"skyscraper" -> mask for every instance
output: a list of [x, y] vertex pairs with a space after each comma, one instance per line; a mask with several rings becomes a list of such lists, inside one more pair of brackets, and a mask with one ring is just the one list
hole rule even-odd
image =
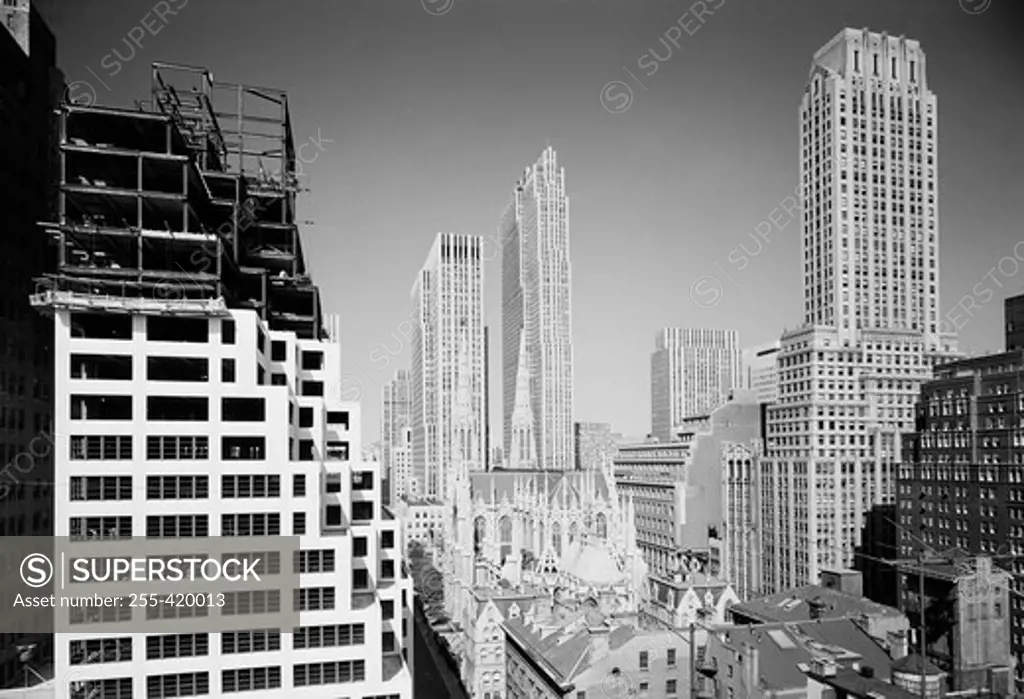
[[413, 477], [421, 495], [431, 498], [446, 497], [448, 470], [451, 464], [452, 418], [457, 386], [456, 377], [460, 337], [466, 337], [472, 376], [469, 389], [472, 403], [472, 420], [475, 432], [473, 463], [481, 466], [487, 462], [483, 453], [484, 405], [484, 353], [482, 237], [444, 233], [438, 235], [413, 287], [414, 322], [411, 379], [411, 412]]
[[[360, 460], [360, 406], [330, 396], [343, 377], [337, 317], [325, 316], [302, 251], [296, 211], [295, 153], [286, 92], [215, 81], [206, 69], [154, 63], [152, 101], [134, 110], [65, 104], [60, 111], [59, 213], [36, 234], [55, 240], [60, 265], [31, 300], [48, 317], [54, 344], [55, 537], [67, 542], [69, 561], [99, 555], [150, 566], [168, 552], [166, 566], [203, 560], [204, 570], [219, 545], [262, 553], [244, 554], [266, 581], [259, 589], [244, 586], [174, 605], [160, 575], [134, 577], [133, 588], [150, 600], [134, 605], [115, 575], [90, 587], [89, 601], [50, 609], [55, 623], [54, 673], [57, 696], [220, 696], [248, 691], [282, 695], [412, 696], [412, 581], [404, 576], [400, 523], [382, 510], [379, 462]], [[273, 176], [230, 154], [221, 134], [237, 127], [239, 154], [265, 148], [272, 132]], [[141, 168], [151, 172], [150, 188], [110, 197], [107, 187], [83, 187], [81, 181], [135, 182]], [[159, 229], [152, 224], [153, 201], [174, 198]], [[225, 243], [217, 227], [234, 233], [234, 245]], [[274, 240], [274, 254], [264, 254], [267, 240]], [[64, 572], [50, 584], [64, 589]], [[253, 120], [268, 127], [254, 134]], [[242, 209], [252, 214], [239, 227]], [[171, 171], [154, 164], [174, 161]]]
[[[387, 480], [387, 487], [384, 491], [388, 499], [388, 504], [392, 504], [396, 498], [408, 493], [410, 485], [402, 475], [408, 470], [396, 468], [395, 450], [406, 448], [406, 433], [409, 427], [410, 417], [409, 374], [408, 370], [397, 370], [393, 379], [383, 387], [381, 434], [381, 470]], [[408, 455], [404, 455], [403, 459], [408, 460]]]
[[679, 328], [665, 328], [656, 336], [651, 365], [652, 435], [662, 441], [670, 441], [674, 436], [674, 430], [684, 418], [708, 414], [716, 407], [727, 400], [731, 391], [743, 385], [738, 333], [734, 330]]
[[[28, 300], [34, 288], [33, 278], [54, 270], [54, 256], [46, 237], [39, 233], [36, 223], [50, 216], [56, 200], [52, 185], [58, 141], [53, 114], [63, 90], [63, 78], [55, 67], [56, 49], [54, 37], [37, 9], [26, 0], [10, 0], [0, 5], [0, 123], [5, 125], [0, 131], [0, 190], [6, 203], [0, 208], [0, 471], [0, 536], [52, 536], [54, 523], [53, 454], [53, 323], [32, 310]], [[0, 627], [0, 688], [23, 678], [26, 669], [15, 646], [36, 645], [29, 662], [39, 668], [47, 663], [52, 653], [52, 636], [24, 636]], [[47, 609], [38, 609], [39, 628], [46, 628]]]
[[[571, 318], [571, 275], [569, 233], [569, 202], [565, 192], [565, 170], [558, 167], [555, 150], [548, 146], [534, 165], [528, 167], [514, 189], [512, 199], [503, 216], [499, 228], [502, 245], [502, 295], [503, 442], [505, 454], [511, 459], [514, 452], [526, 453], [532, 450], [512, 448], [514, 429], [513, 420], [517, 404], [527, 404], [533, 426], [530, 431], [539, 468], [546, 470], [572, 470], [574, 466], [572, 418], [573, 414], [573, 360]], [[522, 372], [526, 372], [527, 380], [519, 379]], [[525, 388], [527, 396], [518, 396]]]
[[893, 502], [900, 433], [914, 428], [914, 404], [921, 383], [930, 378], [933, 365], [955, 356], [955, 337], [940, 332], [938, 314], [939, 271], [937, 190], [936, 97], [928, 88], [925, 56], [917, 41], [864, 30], [844, 29], [815, 54], [800, 107], [804, 325], [781, 336], [778, 401], [767, 409], [766, 457], [760, 467], [765, 587], [769, 592], [815, 582], [822, 567], [852, 567], [854, 548], [873, 504]]

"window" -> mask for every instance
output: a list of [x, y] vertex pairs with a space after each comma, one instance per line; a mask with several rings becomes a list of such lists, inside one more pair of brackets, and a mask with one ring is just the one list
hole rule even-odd
[[667, 665], [670, 667], [674, 667], [676, 664], [676, 648], [671, 648], [667, 650]]
[[381, 578], [387, 580], [393, 580], [395, 576], [395, 563], [393, 560], [385, 559], [381, 561]]
[[916, 82], [916, 61], [912, 60], [910, 62], [910, 82]]
[[132, 518], [128, 516], [105, 516], [101, 517], [77, 517], [69, 519], [69, 541], [83, 541], [102, 540], [106, 541], [121, 540], [130, 540], [132, 536]]
[[348, 411], [329, 411], [327, 414], [327, 424], [332, 425], [338, 425], [343, 429], [349, 429], [349, 415]]
[[235, 320], [225, 319], [221, 321], [221, 336], [222, 344], [232, 345], [235, 344], [236, 331]]
[[222, 616], [235, 615], [249, 615], [254, 614], [277, 613], [281, 610], [279, 590], [256, 590], [252, 591], [231, 592], [225, 593], [224, 605], [220, 608]]
[[304, 439], [299, 441], [299, 455], [298, 459], [301, 461], [311, 461], [315, 460], [314, 444], [314, 440], [310, 439]]
[[72, 354], [70, 358], [70, 375], [72, 379], [89, 380], [132, 380], [132, 357], [128, 355], [106, 355]]
[[271, 385], [276, 386], [287, 386], [287, 375], [282, 373], [273, 373], [271, 377]]
[[240, 514], [226, 514], [221, 516], [221, 536], [280, 536], [280, 513], [242, 513]]
[[278, 629], [257, 629], [233, 632], [221, 632], [221, 654], [232, 654], [258, 652], [273, 652], [281, 649], [281, 635]]
[[126, 421], [132, 419], [132, 396], [86, 395], [72, 395], [70, 399], [71, 405], [71, 420], [117, 420]]
[[368, 555], [368, 539], [365, 537], [353, 537], [353, 557], [364, 557]]
[[293, 535], [304, 535], [306, 532], [306, 524], [305, 513], [297, 512], [293, 514]]
[[177, 316], [146, 316], [147, 340], [153, 342], [170, 342], [203, 343], [208, 342], [208, 321], [204, 318], [188, 318]]
[[224, 397], [222, 401], [222, 412], [221, 419], [225, 422], [265, 422], [265, 398], [232, 398]]
[[132, 699], [132, 686], [133, 680], [129, 677], [117, 678], [90, 681], [90, 693], [102, 699]]
[[293, 638], [293, 648], [298, 650], [344, 646], [361, 645], [365, 644], [365, 628], [363, 623], [331, 625], [302, 627], [295, 628]]
[[188, 538], [207, 537], [209, 530], [207, 515], [153, 515], [147, 516], [146, 525], [146, 538]]
[[306, 489], [305, 476], [301, 474], [295, 474], [293, 477], [293, 497], [304, 497], [306, 494]]
[[209, 420], [209, 405], [207, 397], [153, 396], [149, 396], [147, 400], [147, 419], [154, 421], [182, 421], [205, 422]]
[[649, 656], [648, 651], [644, 650], [639, 652], [639, 667], [641, 670], [645, 670], [649, 669]]
[[191, 657], [200, 657], [208, 655], [208, 633], [189, 633], [187, 634], [174, 634], [146, 637], [146, 656], [147, 660], [171, 659]]
[[326, 478], [325, 489], [328, 494], [341, 493], [341, 487], [342, 483], [341, 478], [341, 474], [333, 473], [329, 473]]
[[332, 549], [320, 549], [316, 550], [303, 550], [295, 552], [295, 558], [293, 567], [294, 571], [301, 574], [312, 573], [331, 573], [335, 572], [335, 551]]
[[86, 477], [76, 476], [70, 478], [70, 501], [79, 501], [131, 500], [132, 495], [132, 476], [92, 476]]
[[354, 502], [352, 505], [352, 518], [354, 522], [367, 521], [372, 521], [374, 518], [373, 502]]
[[302, 588], [297, 590], [293, 590], [293, 607], [294, 611], [312, 611], [333, 610], [335, 607], [335, 587], [315, 587], [313, 588]]
[[360, 591], [369, 589], [370, 585], [369, 572], [367, 569], [353, 569], [352, 585], [354, 590], [360, 590]]
[[300, 395], [307, 396], [321, 397], [324, 395], [323, 390], [323, 381], [302, 381], [301, 386], [302, 390]]
[[205, 436], [147, 436], [147, 452], [146, 459], [151, 460], [207, 460], [209, 456], [209, 438]]
[[255, 475], [226, 475], [222, 476], [221, 494], [223, 498], [275, 498], [280, 497], [280, 475], [257, 474]]
[[147, 379], [151, 381], [158, 381], [205, 382], [209, 381], [209, 363], [206, 357], [147, 357]]
[[373, 472], [364, 471], [362, 472], [353, 472], [352, 477], [352, 489], [355, 491], [364, 491], [373, 489]]
[[177, 476], [173, 475], [147, 476], [147, 499], [156, 499], [160, 500], [169, 499], [207, 499], [209, 495], [209, 477], [186, 475]]
[[221, 364], [222, 380], [223, 383], [234, 383], [236, 380], [236, 367], [235, 360], [231, 358], [222, 358]]
[[287, 358], [287, 345], [285, 341], [279, 340], [274, 340], [271, 344], [271, 360], [277, 362], [284, 362]]
[[72, 313], [70, 322], [71, 328], [71, 337], [78, 338], [116, 340], [131, 340], [133, 319], [132, 315], [106, 314]]
[[326, 446], [326, 458], [330, 460], [349, 461], [349, 445], [348, 441], [329, 440]]
[[209, 672], [193, 672], [150, 676], [146, 677], [147, 699], [168, 699], [181, 697], [209, 695]]
[[127, 435], [76, 435], [69, 438], [70, 460], [130, 460], [132, 456], [132, 437]]
[[301, 366], [303, 370], [311, 371], [323, 369], [323, 352], [319, 351], [303, 351], [302, 354]]
[[331, 504], [326, 507], [326, 516], [325, 525], [331, 527], [338, 527], [342, 526], [342, 510], [340, 505]]
[[381, 604], [382, 616], [382, 620], [390, 620], [394, 618], [394, 601], [386, 600], [382, 600]]
[[381, 531], [381, 548], [386, 550], [394, 548], [395, 537], [394, 536], [394, 531]]
[[873, 75], [878, 78], [879, 75], [879, 57], [876, 53], [873, 56]]
[[299, 428], [312, 428], [314, 425], [314, 411], [312, 407], [299, 407]]
[[277, 689], [281, 687], [281, 667], [276, 665], [271, 667], [242, 668], [222, 671], [222, 689], [223, 693], [254, 691], [261, 691], [269, 689]]
[[266, 460], [266, 437], [236, 437], [222, 436], [221, 455], [222, 460]]
[[854, 72], [860, 72], [860, 50], [854, 50]]
[[119, 637], [117, 638], [110, 638], [70, 641], [69, 646], [70, 665], [80, 665], [88, 663], [104, 663], [127, 662], [132, 660], [132, 637]]
[[666, 682], [666, 694], [671, 696], [677, 693], [677, 679], [667, 679]]

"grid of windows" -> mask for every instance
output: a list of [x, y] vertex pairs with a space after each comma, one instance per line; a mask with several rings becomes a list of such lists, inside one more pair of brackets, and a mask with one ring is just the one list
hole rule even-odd
[[357, 645], [363, 645], [365, 641], [365, 625], [361, 623], [354, 624], [327, 625], [298, 627], [293, 630], [293, 648], [297, 650]]
[[365, 681], [365, 660], [350, 660], [296, 665], [293, 669], [293, 686], [298, 687], [357, 682]]
[[130, 460], [132, 456], [132, 437], [128, 435], [89, 435], [85, 436], [71, 436], [69, 443], [71, 460]]
[[222, 691], [226, 693], [267, 690], [281, 688], [281, 667], [276, 665], [271, 667], [242, 668], [222, 671]]
[[209, 437], [205, 436], [147, 436], [147, 460], [205, 460], [209, 458]]
[[147, 476], [147, 499], [205, 499], [209, 497], [209, 476], [172, 475], [163, 476]]
[[209, 694], [209, 672], [191, 672], [189, 673], [182, 673], [148, 676], [146, 682], [147, 699], [173, 699], [179, 697], [199, 696]]

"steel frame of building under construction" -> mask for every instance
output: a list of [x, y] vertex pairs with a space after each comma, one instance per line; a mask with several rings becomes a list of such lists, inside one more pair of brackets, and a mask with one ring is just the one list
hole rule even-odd
[[296, 200], [300, 187], [286, 93], [278, 90], [215, 81], [208, 69], [158, 62], [152, 64], [152, 98], [128, 110], [96, 105], [64, 104], [59, 111], [59, 186], [57, 220], [39, 223], [58, 248], [56, 273], [40, 280], [33, 302], [36, 306], [151, 313], [163, 312], [213, 314], [226, 307], [254, 309], [275, 330], [291, 330], [304, 339], [325, 337], [319, 292], [307, 273], [296, 218]]

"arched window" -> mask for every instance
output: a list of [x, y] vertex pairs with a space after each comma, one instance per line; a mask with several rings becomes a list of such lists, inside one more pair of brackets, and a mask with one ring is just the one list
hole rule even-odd
[[481, 553], [483, 544], [486, 534], [486, 522], [484, 516], [479, 516], [475, 519], [474, 528], [474, 550], [477, 554]]
[[608, 535], [607, 522], [607, 517], [602, 513], [598, 513], [596, 520], [596, 534], [599, 538], [606, 539]]
[[557, 522], [552, 525], [552, 542], [556, 555], [561, 556], [562, 554], [561, 525]]
[[503, 564], [505, 560], [512, 552], [513, 537], [512, 522], [509, 516], [503, 516], [499, 522], [499, 528], [501, 551], [500, 549], [501, 560]]

